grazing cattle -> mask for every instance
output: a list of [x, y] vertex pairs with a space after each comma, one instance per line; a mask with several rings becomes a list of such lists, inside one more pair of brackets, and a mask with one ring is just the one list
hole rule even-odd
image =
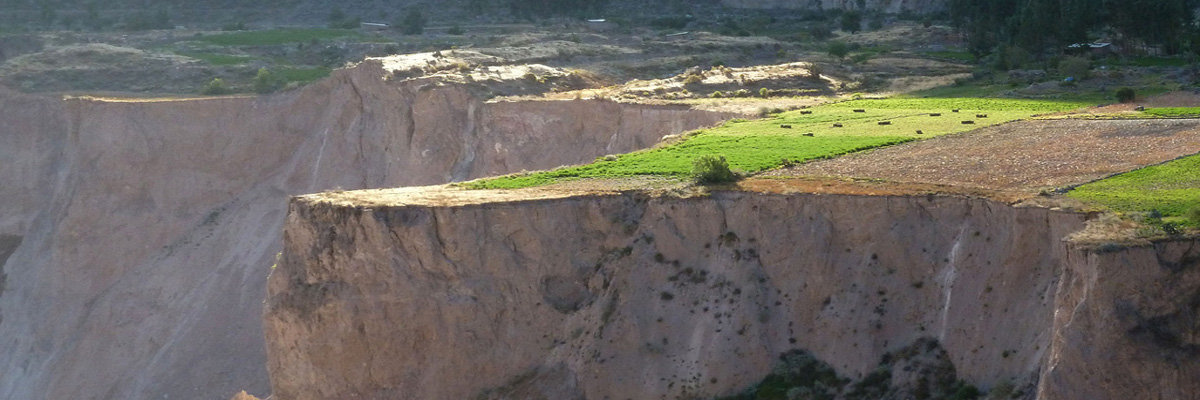
[[938, 117], [942, 115], [941, 113], [930, 113], [929, 115], [933, 117]]
[[922, 135], [923, 133], [923, 131], [921, 130], [917, 130], [916, 133], [918, 135]]
[[977, 114], [976, 117], [979, 118], [986, 118], [988, 117], [987, 114]]
[[951, 111], [955, 113], [957, 113], [961, 111], [958, 109], [952, 109]]
[[810, 132], [811, 133], [804, 133], [803, 136], [809, 137], [813, 137], [814, 135], [814, 134]]
[[841, 128], [844, 126], [840, 123], [835, 123], [834, 125], [833, 123], [833, 127], [837, 128]]
[[814, 113], [810, 110], [804, 110], [800, 111], [800, 113], [805, 115]]
[[780, 128], [787, 129], [792, 129], [792, 126], [787, 124], [782, 124], [781, 123]]
[[970, 120], [966, 120], [961, 122], [963, 123], [961, 124], [967, 125], [976, 123], [974, 121]]
[[892, 123], [889, 121], [880, 121], [879, 120], [878, 125], [889, 125]]
[[864, 113], [867, 111], [864, 109], [854, 109], [853, 112], [858, 113]]

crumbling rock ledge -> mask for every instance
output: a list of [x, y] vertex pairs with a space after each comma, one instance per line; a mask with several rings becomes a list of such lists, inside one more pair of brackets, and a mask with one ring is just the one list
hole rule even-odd
[[1085, 215], [958, 196], [873, 196], [729, 191], [682, 198], [637, 192], [553, 195], [544, 190], [522, 200], [519, 192], [467, 192], [457, 201], [445, 187], [320, 194], [291, 200], [282, 259], [270, 278], [264, 322], [273, 392], [279, 399], [461, 399], [515, 392], [519, 398], [615, 399], [708, 398], [739, 393], [768, 374], [779, 355], [802, 348], [852, 380], [869, 375], [884, 355], [927, 337], [939, 342], [960, 378], [985, 390], [998, 386], [1030, 388], [1025, 396], [1049, 399], [1197, 398], [1200, 279], [1196, 241], [1169, 242], [1105, 253], [1073, 247], [1062, 238], [1084, 226]]

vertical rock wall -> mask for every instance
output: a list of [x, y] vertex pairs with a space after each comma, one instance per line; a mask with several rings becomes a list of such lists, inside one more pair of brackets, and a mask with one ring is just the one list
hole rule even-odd
[[701, 398], [734, 393], [764, 377], [780, 353], [805, 348], [846, 376], [863, 377], [886, 354], [927, 336], [939, 340], [963, 378], [986, 387], [1003, 382], [1034, 382], [1050, 346], [1058, 275], [1067, 253], [1061, 238], [1082, 226], [1083, 216], [972, 199], [945, 197], [878, 197], [725, 193], [687, 200], [633, 194], [443, 206], [401, 196], [356, 204], [327, 202], [320, 195], [294, 199], [285, 233], [285, 252], [270, 281], [265, 325], [274, 395], [289, 399], [369, 398], [408, 399], [462, 399], [486, 393], [516, 393], [518, 398]]

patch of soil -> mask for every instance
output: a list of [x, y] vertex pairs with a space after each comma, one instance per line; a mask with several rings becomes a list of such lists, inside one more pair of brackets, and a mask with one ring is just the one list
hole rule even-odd
[[1031, 193], [1085, 183], [1149, 165], [1200, 152], [1200, 120], [1125, 120], [1103, 121], [1079, 120], [1050, 120], [1017, 122], [964, 133], [904, 144], [769, 172], [765, 176], [820, 176], [882, 180]]

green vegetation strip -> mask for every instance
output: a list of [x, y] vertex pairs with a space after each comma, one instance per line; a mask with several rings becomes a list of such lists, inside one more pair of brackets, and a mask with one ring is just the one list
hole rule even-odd
[[280, 29], [226, 33], [200, 37], [198, 40], [224, 46], [256, 46], [275, 45], [341, 38], [363, 38], [362, 34], [354, 30], [342, 29], [328, 29], [315, 28], [311, 29]]
[[[1200, 207], [1200, 155], [1193, 155], [1166, 163], [1137, 170], [1080, 186], [1066, 195], [1088, 204], [1119, 212], [1145, 212], [1157, 209], [1167, 221], [1187, 222], [1188, 213]], [[1200, 221], [1190, 221], [1194, 225]]]
[[236, 55], [219, 54], [215, 53], [185, 52], [177, 52], [177, 54], [188, 57], [198, 59], [214, 66], [237, 65], [247, 62], [253, 59], [252, 57]]
[[694, 132], [678, 143], [598, 160], [591, 164], [565, 167], [549, 171], [513, 175], [467, 182], [462, 186], [472, 189], [493, 189], [529, 187], [576, 179], [645, 176], [684, 178], [691, 172], [693, 160], [705, 155], [724, 156], [732, 168], [747, 173], [756, 173], [789, 164], [836, 156], [852, 152], [968, 130], [1030, 117], [1037, 114], [1081, 108], [1089, 103], [1061, 101], [967, 98], [899, 98], [849, 101], [782, 113], [773, 117], [750, 121], [733, 120], [718, 127]]
[[315, 67], [313, 68], [281, 68], [271, 71], [286, 82], [298, 82], [304, 84], [312, 82], [326, 77], [330, 75], [332, 69], [324, 67]]
[[1168, 108], [1148, 108], [1143, 111], [1143, 114], [1154, 117], [1165, 118], [1189, 118], [1200, 117], [1200, 107], [1170, 107]]

